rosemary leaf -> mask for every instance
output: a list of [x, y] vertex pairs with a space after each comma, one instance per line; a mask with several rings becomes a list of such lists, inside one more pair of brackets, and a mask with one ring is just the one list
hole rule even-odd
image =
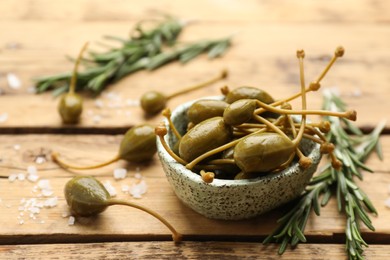
[[[78, 91], [89, 91], [97, 95], [109, 85], [117, 81], [130, 74], [143, 69], [152, 70], [156, 69], [172, 61], [178, 60], [183, 63], [188, 62], [203, 53], [207, 53], [209, 58], [215, 58], [222, 55], [228, 48], [231, 44], [231, 37], [214, 40], [203, 40], [182, 46], [177, 46], [177, 39], [185, 25], [185, 24], [177, 19], [168, 16], [160, 22], [150, 21], [155, 26], [146, 30], [145, 21], [139, 22], [133, 29], [129, 40], [114, 36], [105, 36], [105, 39], [119, 42], [123, 46], [119, 47], [115, 47], [104, 46], [109, 48], [106, 52], [100, 53], [93, 51], [89, 51], [89, 57], [85, 59], [89, 63], [83, 72], [78, 73], [78, 79], [76, 89]], [[67, 91], [71, 76], [70, 72], [55, 75], [37, 78], [35, 85], [37, 94], [53, 89], [53, 94], [58, 95]]]
[[[345, 232], [346, 236], [345, 247], [348, 258], [353, 259], [363, 259], [364, 247], [368, 246], [361, 235], [359, 220], [371, 230], [375, 230], [370, 219], [369, 213], [376, 215], [377, 211], [368, 197], [360, 187], [355, 182], [354, 177], [362, 178], [361, 170], [372, 172], [372, 170], [363, 163], [373, 151], [377, 152], [379, 158], [383, 157], [381, 146], [379, 142], [380, 134], [385, 126], [385, 121], [380, 122], [376, 128], [369, 135], [364, 135], [358, 127], [342, 119], [330, 117], [325, 117], [325, 120], [331, 121], [331, 128], [327, 137], [335, 146], [335, 156], [344, 164], [340, 170], [336, 170], [329, 165], [331, 164], [326, 164], [317, 175], [313, 177], [294, 207], [278, 220], [278, 225], [276, 235], [269, 235], [262, 243], [277, 242], [282, 241], [278, 253], [282, 254], [286, 249], [289, 242], [293, 248], [300, 242], [307, 241], [304, 239], [304, 232], [307, 220], [311, 209], [319, 216], [319, 205], [326, 206], [330, 198], [335, 194], [337, 199], [337, 206], [339, 211], [345, 213], [346, 221]], [[340, 111], [346, 111], [346, 105], [341, 98], [329, 91], [324, 93], [323, 108], [327, 110]]]

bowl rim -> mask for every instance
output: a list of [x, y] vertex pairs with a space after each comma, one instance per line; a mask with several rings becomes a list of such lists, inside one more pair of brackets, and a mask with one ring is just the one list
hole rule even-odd
[[[294, 162], [291, 166], [281, 171], [273, 173], [268, 173], [262, 176], [257, 177], [249, 179], [235, 180], [221, 179], [215, 178], [212, 183], [207, 183], [203, 181], [200, 175], [188, 169], [183, 165], [176, 161], [165, 149], [162, 145], [160, 140], [161, 139], [157, 138], [157, 150], [160, 156], [160, 161], [163, 163], [168, 163], [178, 171], [186, 178], [194, 182], [201, 184], [205, 184], [211, 186], [219, 187], [224, 186], [242, 186], [255, 185], [259, 183], [267, 182], [272, 180], [290, 176], [304, 170], [300, 169], [298, 162]], [[200, 100], [210, 99], [217, 100], [222, 100], [223, 96], [209, 96], [185, 102], [179, 105], [172, 111], [171, 116], [172, 119], [182, 114], [194, 103]], [[320, 146], [319, 144], [309, 140], [306, 141], [314, 143], [313, 148], [307, 156], [313, 160], [313, 163], [308, 169], [318, 165], [320, 161], [322, 156], [320, 152]], [[164, 123], [167, 128], [169, 133], [170, 131], [168, 120], [164, 118]], [[169, 134], [167, 134], [163, 137], [169, 146]]]

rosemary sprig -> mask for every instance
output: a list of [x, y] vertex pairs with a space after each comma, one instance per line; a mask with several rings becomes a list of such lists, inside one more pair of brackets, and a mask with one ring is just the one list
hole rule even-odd
[[[208, 53], [209, 58], [214, 58], [223, 54], [229, 48], [231, 41], [231, 37], [213, 40], [203, 40], [185, 45], [181, 46], [177, 46], [177, 39], [185, 25], [183, 22], [171, 17], [166, 17], [163, 21], [157, 24], [153, 29], [145, 30], [143, 22], [138, 23], [133, 30], [129, 39], [124, 39], [112, 36], [107, 36], [106, 39], [117, 41], [121, 42], [121, 47], [117, 48], [110, 48], [108, 51], [101, 53], [90, 51], [88, 56], [84, 61], [86, 68], [83, 72], [78, 73], [77, 91], [88, 90], [95, 94], [99, 94], [102, 90], [110, 84], [119, 80], [126, 76], [139, 70], [153, 70], [170, 62], [177, 60], [184, 63], [189, 61], [203, 53]], [[70, 72], [37, 78], [35, 87], [38, 94], [53, 89], [53, 94], [58, 95], [68, 90], [71, 74]]]
[[[385, 122], [381, 122], [370, 134], [365, 135], [355, 126], [347, 120], [342, 118], [326, 117], [331, 123], [332, 127], [327, 137], [335, 146], [335, 151], [336, 157], [344, 164], [340, 170], [336, 170], [328, 164], [313, 178], [298, 201], [296, 205], [278, 220], [279, 226], [262, 242], [265, 244], [271, 242], [277, 242], [281, 243], [278, 253], [283, 254], [289, 243], [293, 248], [300, 242], [307, 242], [304, 233], [307, 220], [312, 208], [316, 215], [320, 216], [320, 208], [327, 204], [332, 195], [336, 192], [338, 210], [345, 213], [346, 219], [345, 233], [346, 235], [346, 250], [347, 254], [350, 259], [363, 259], [364, 247], [368, 246], [361, 236], [361, 228], [359, 223], [362, 223], [370, 229], [375, 231], [368, 214], [377, 214], [376, 210], [368, 197], [355, 182], [354, 177], [362, 179], [361, 170], [372, 172], [364, 163], [369, 154], [375, 149], [382, 160], [382, 155], [378, 137], [385, 126]], [[323, 108], [326, 110], [341, 111], [345, 111], [346, 106], [340, 97], [329, 91], [324, 94]]]

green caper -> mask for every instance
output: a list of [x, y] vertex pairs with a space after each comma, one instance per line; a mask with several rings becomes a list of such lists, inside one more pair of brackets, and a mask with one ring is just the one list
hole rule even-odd
[[179, 149], [179, 153], [181, 158], [188, 162], [203, 154], [208, 151], [220, 146], [230, 141], [232, 137], [232, 128], [224, 123], [223, 117], [215, 117], [206, 120], [196, 125], [183, 136], [180, 142]]
[[136, 126], [127, 131], [120, 145], [119, 153], [120, 159], [126, 160], [130, 162], [143, 162], [149, 160], [153, 157], [157, 150], [156, 145], [156, 137], [154, 127], [150, 125], [145, 124], [145, 125]]
[[288, 160], [295, 150], [295, 144], [290, 140], [281, 136], [279, 133], [265, 133], [251, 134], [236, 144], [234, 151], [234, 159], [237, 165], [242, 171], [247, 173], [256, 172], [268, 172], [276, 169]]
[[86, 43], [81, 50], [75, 64], [70, 84], [68, 93], [64, 94], [61, 98], [58, 107], [58, 111], [64, 124], [75, 124], [79, 122], [82, 113], [83, 107], [83, 101], [80, 95], [78, 95], [75, 91], [77, 80], [77, 72], [80, 61], [83, 53], [86, 49], [89, 43]]
[[128, 130], [124, 136], [121, 142], [118, 154], [113, 158], [106, 162], [91, 166], [83, 166], [71, 165], [63, 161], [59, 158], [57, 153], [53, 153], [52, 156], [53, 160], [57, 162], [61, 166], [65, 168], [72, 169], [82, 170], [89, 169], [93, 169], [108, 165], [121, 159], [125, 160], [130, 162], [137, 163], [143, 162], [149, 160], [153, 157], [157, 150], [156, 143], [156, 136], [154, 131], [154, 127], [150, 125], [145, 124], [141, 125], [135, 126]]
[[79, 216], [92, 216], [100, 213], [104, 211], [109, 205], [108, 200], [110, 199], [110, 195], [101, 182], [92, 177], [81, 176], [77, 176], [68, 181], [66, 185], [64, 190], [65, 196], [66, 201], [70, 208], [72, 213]]
[[149, 91], [142, 95], [140, 102], [142, 109], [148, 114], [149, 114], [153, 115], [158, 113], [165, 108], [166, 104], [168, 100], [166, 96], [163, 94], [157, 91]]
[[224, 112], [225, 108], [229, 105], [224, 101], [220, 100], [205, 99], [204, 99], [197, 101], [191, 105], [187, 111], [187, 116], [190, 122], [197, 124], [207, 119], [218, 116], [222, 116]]
[[81, 96], [76, 93], [65, 93], [61, 98], [58, 107], [58, 111], [61, 117], [64, 124], [76, 124], [79, 122], [81, 114], [82, 114], [83, 106], [83, 101], [81, 97]]
[[79, 216], [88, 217], [96, 215], [107, 209], [107, 207], [114, 205], [123, 205], [139, 209], [153, 216], [159, 220], [171, 230], [173, 239], [176, 242], [181, 242], [182, 235], [175, 230], [172, 225], [157, 213], [141, 205], [131, 202], [112, 198], [107, 190], [102, 183], [93, 177], [89, 176], [77, 176], [68, 181], [65, 186], [64, 191], [65, 198], [72, 214]]
[[154, 115], [158, 113], [164, 109], [167, 103], [171, 98], [199, 89], [216, 82], [219, 80], [226, 78], [228, 74], [227, 70], [222, 70], [219, 75], [206, 81], [196, 85], [187, 87], [181, 90], [171, 94], [167, 95], [157, 91], [150, 91], [142, 95], [140, 101], [141, 107], [144, 111], [146, 113], [150, 115]]
[[252, 117], [254, 110], [255, 112], [256, 106], [256, 101], [253, 99], [240, 99], [230, 104], [224, 111], [223, 116], [225, 123], [234, 126], [242, 124], [249, 121]]
[[256, 99], [267, 104], [273, 103], [274, 99], [266, 92], [265, 91], [255, 87], [246, 86], [242, 86], [235, 89], [227, 93], [226, 98], [225, 96], [225, 101], [230, 104], [240, 99]]

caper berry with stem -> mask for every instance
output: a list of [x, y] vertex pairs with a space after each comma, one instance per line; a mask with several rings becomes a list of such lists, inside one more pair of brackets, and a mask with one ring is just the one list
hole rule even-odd
[[146, 114], [153, 115], [157, 114], [165, 108], [168, 101], [172, 98], [185, 93], [202, 88], [206, 86], [216, 82], [219, 80], [226, 78], [228, 74], [227, 70], [223, 70], [219, 75], [209, 80], [194, 86], [191, 86], [177, 92], [173, 93], [169, 95], [165, 95], [164, 93], [157, 91], [150, 91], [143, 94], [140, 100], [141, 107]]
[[79, 216], [88, 217], [96, 215], [106, 210], [109, 206], [118, 205], [123, 205], [139, 209], [155, 217], [156, 218], [169, 228], [172, 233], [172, 237], [175, 242], [180, 242], [182, 238], [181, 234], [175, 230], [173, 226], [159, 214], [148, 208], [138, 204], [128, 201], [112, 198], [102, 183], [93, 177], [89, 176], [77, 176], [68, 181], [65, 186], [64, 191], [65, 198], [72, 214]]
[[[337, 169], [341, 168], [341, 163], [334, 154], [334, 147], [326, 139], [323, 134], [330, 130], [329, 122], [306, 124], [306, 115], [323, 115], [341, 117], [351, 120], [356, 120], [356, 112], [352, 110], [344, 112], [338, 112], [318, 110], [307, 110], [306, 105], [306, 92], [315, 91], [320, 87], [320, 82], [336, 59], [342, 56], [343, 49], [339, 47], [335, 50], [335, 55], [316, 81], [311, 82], [309, 87], [305, 89], [303, 64], [304, 52], [298, 50], [297, 55], [299, 60], [301, 88], [299, 93], [287, 98], [268, 104], [258, 99], [241, 100], [231, 104], [225, 109], [223, 119], [225, 124], [229, 125], [233, 131], [233, 137], [231, 141], [206, 151], [191, 160], [189, 158], [183, 159], [181, 154], [177, 155], [172, 152], [160, 134], [158, 134], [166, 150], [180, 163], [188, 169], [197, 171], [204, 170], [203, 174], [210, 170], [221, 171], [232, 165], [240, 167], [241, 171], [236, 178], [251, 178], [260, 172], [269, 172], [278, 171], [287, 167], [297, 155], [299, 159], [299, 165], [305, 169], [313, 163], [310, 158], [304, 155], [300, 148], [299, 144], [304, 137], [321, 145], [320, 153], [328, 153], [332, 161], [332, 166]], [[288, 102], [301, 96], [302, 110], [293, 110]], [[276, 113], [280, 115], [277, 119], [269, 118], [263, 114], [265, 112]], [[301, 122], [297, 123], [292, 120], [291, 114], [298, 114], [302, 116]], [[220, 157], [227, 151], [233, 149], [233, 159], [230, 158], [232, 154], [228, 152], [229, 158]], [[230, 91], [225, 87], [222, 92], [227, 96]], [[188, 148], [191, 143], [196, 141], [192, 140], [187, 143]], [[173, 123], [169, 126], [174, 129]], [[299, 132], [295, 128], [299, 126]]]
[[58, 153], [53, 152], [52, 156], [53, 160], [59, 164], [62, 167], [69, 169], [84, 170], [89, 169], [93, 169], [105, 166], [121, 159], [125, 160], [129, 162], [138, 163], [143, 162], [149, 160], [153, 157], [157, 150], [156, 145], [156, 136], [154, 132], [154, 127], [147, 124], [135, 126], [128, 130], [121, 141], [120, 146], [118, 153], [115, 157], [111, 159], [106, 162], [95, 165], [89, 166], [84, 166], [72, 165], [67, 163], [63, 161], [58, 157]]
[[[290, 140], [286, 134], [265, 119], [257, 115], [254, 118], [265, 124], [276, 133], [261, 133], [250, 135], [242, 140], [235, 146], [234, 157], [235, 161], [242, 171], [247, 173], [256, 172], [269, 172], [277, 169], [290, 160], [294, 154], [303, 136], [306, 122], [306, 117], [303, 113], [300, 128], [298, 133], [294, 140]], [[306, 97], [303, 65], [304, 51], [300, 50], [296, 54], [299, 60], [300, 70], [301, 91], [302, 105], [302, 111], [306, 111]], [[305, 162], [305, 167], [309, 167], [310, 163], [307, 158], [302, 161]], [[302, 153], [298, 155], [305, 157]]]
[[75, 92], [75, 88], [77, 81], [77, 72], [80, 61], [83, 53], [86, 49], [89, 43], [85, 43], [79, 54], [75, 64], [70, 84], [68, 93], [63, 94], [60, 99], [58, 107], [58, 111], [64, 124], [75, 124], [79, 122], [83, 107], [83, 102], [82, 97]]

